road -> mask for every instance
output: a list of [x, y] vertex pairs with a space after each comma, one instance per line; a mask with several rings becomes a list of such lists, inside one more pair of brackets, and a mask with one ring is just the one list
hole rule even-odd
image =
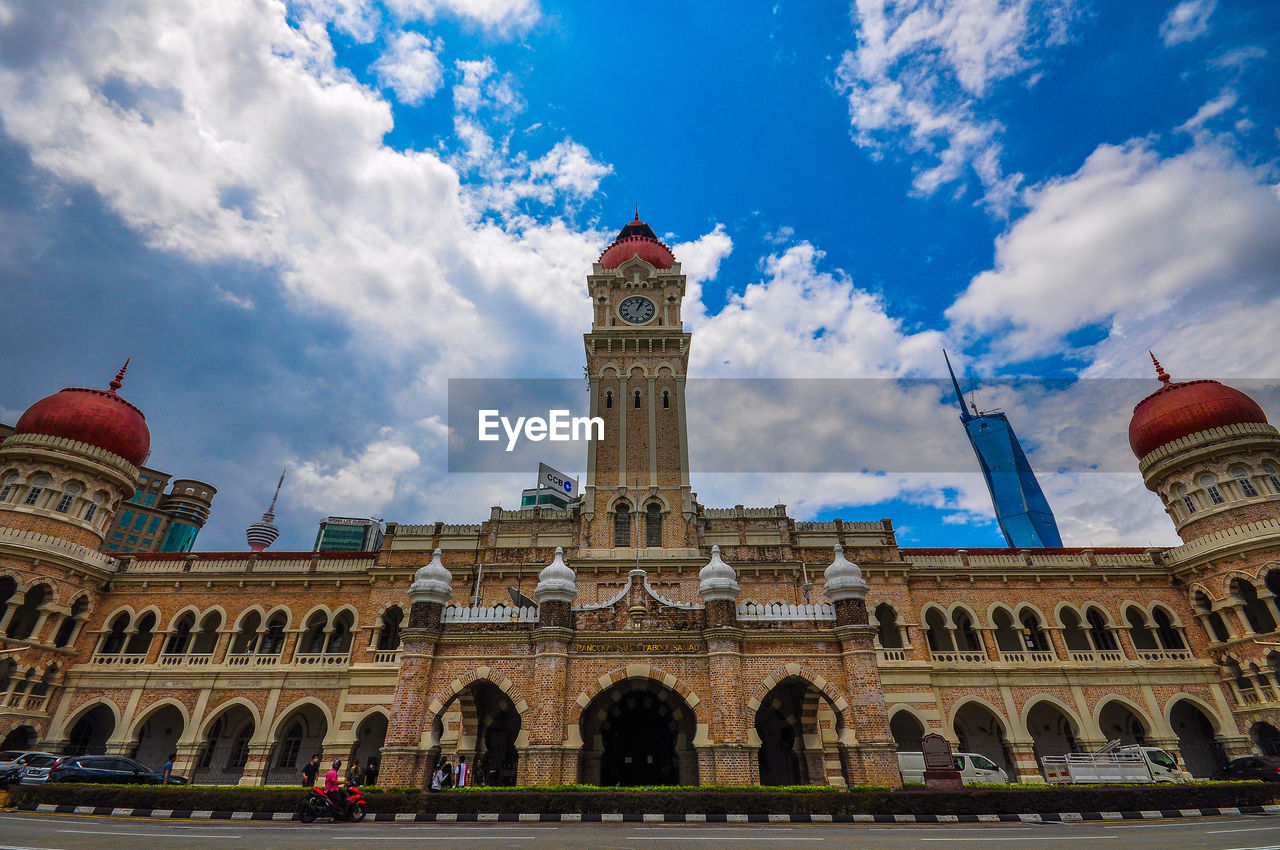
[[215, 821], [199, 822], [12, 813], [0, 815], [0, 850], [118, 850], [122, 848], [181, 850], [225, 849], [230, 841], [246, 848], [322, 850], [377, 847], [520, 848], [581, 848], [585, 850], [695, 848], [702, 850], [765, 848], [935, 848], [1015, 849], [1026, 847], [1066, 848], [1093, 845], [1091, 850], [1169, 850], [1215, 848], [1222, 850], [1280, 850], [1280, 816], [1250, 816], [1142, 822], [1070, 824], [876, 825], [801, 825], [519, 824], [313, 824]]

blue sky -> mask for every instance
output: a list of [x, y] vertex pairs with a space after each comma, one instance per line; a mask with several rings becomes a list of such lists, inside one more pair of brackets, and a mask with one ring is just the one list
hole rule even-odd
[[[685, 310], [699, 377], [939, 378], [945, 344], [972, 375], [1145, 379], [1152, 346], [1175, 376], [1262, 381], [1260, 401], [1274, 415], [1280, 356], [1273, 329], [1280, 308], [1280, 86], [1280, 6], [1245, 2], [951, 2], [574, 4], [529, 0], [329, 0], [224, 3], [0, 2], [0, 322], [7, 379], [0, 385], [0, 422], [63, 385], [104, 385], [126, 355], [134, 358], [124, 393], [148, 413], [155, 466], [220, 488], [202, 548], [243, 548], [243, 529], [264, 510], [280, 467], [291, 468], [278, 509], [282, 548], [308, 548], [320, 516], [369, 513], [402, 522], [479, 521], [492, 503], [514, 504], [525, 477], [446, 473], [445, 381], [452, 377], [577, 376], [589, 313], [583, 283], [591, 262], [635, 207], [674, 247], [692, 284]], [[1002, 543], [977, 474], [892, 472], [881, 475], [706, 475], [694, 481], [706, 505], [788, 503], [799, 518], [894, 519], [904, 544], [978, 546]], [[1173, 543], [1172, 527], [1134, 472], [1088, 472], [1038, 468], [1068, 545]], [[1036, 461], [1084, 445], [1123, 451], [1132, 390], [1080, 409], [1054, 394], [1008, 397], [993, 386], [987, 406], [1003, 406]], [[954, 416], [949, 398], [902, 398], [903, 428]], [[886, 438], [884, 418], [848, 409], [849, 428], [870, 443]]]

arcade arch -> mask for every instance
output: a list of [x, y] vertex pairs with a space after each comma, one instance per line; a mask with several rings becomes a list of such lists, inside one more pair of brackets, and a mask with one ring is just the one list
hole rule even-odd
[[624, 679], [599, 692], [583, 710], [579, 720], [583, 747], [580, 759], [580, 781], [585, 784], [608, 785], [697, 785], [698, 765], [693, 743], [696, 727], [695, 712], [680, 694], [657, 679], [637, 677]]
[[1025, 725], [1032, 739], [1036, 764], [1041, 766], [1043, 757], [1064, 755], [1079, 752], [1079, 726], [1063, 708], [1048, 699], [1042, 698], [1034, 703], [1026, 714]]
[[1184, 768], [1196, 778], [1207, 778], [1227, 763], [1227, 758], [1222, 743], [1216, 738], [1216, 724], [1213, 718], [1191, 700], [1185, 697], [1177, 700], [1172, 706], [1169, 713], [1170, 724], [1177, 738]]
[[1098, 723], [1100, 730], [1108, 741], [1118, 741], [1124, 745], [1145, 745], [1149, 731], [1149, 725], [1129, 705], [1117, 698], [1112, 698], [1103, 704], [1098, 714]]
[[237, 784], [241, 779], [248, 757], [249, 744], [256, 730], [255, 718], [248, 707], [240, 703], [233, 703], [217, 712], [207, 727], [196, 762], [193, 781], [202, 784]]
[[920, 752], [922, 748], [922, 739], [926, 731], [924, 724], [910, 711], [905, 709], [897, 712], [890, 718], [890, 731], [898, 752]]
[[849, 779], [845, 771], [844, 719], [828, 695], [802, 676], [791, 675], [774, 685], [761, 701], [755, 713], [754, 728], [759, 740], [758, 760], [759, 780], [761, 785], [849, 785]]
[[957, 751], [981, 754], [1002, 767], [1012, 783], [1018, 781], [1013, 757], [1006, 738], [1005, 725], [991, 709], [979, 702], [971, 700], [960, 707], [953, 717], [953, 727], [958, 743]]
[[436, 713], [432, 728], [427, 762], [429, 771], [443, 758], [449, 759], [455, 766], [463, 759], [471, 766], [472, 783], [491, 785], [515, 785], [517, 777], [522, 719], [514, 698], [492, 681], [479, 677], [458, 690]]
[[276, 738], [272, 749], [266, 781], [270, 785], [299, 784], [302, 767], [317, 753], [322, 753], [322, 744], [330, 726], [324, 711], [317, 703], [305, 702], [292, 709], [276, 727]]
[[100, 702], [82, 713], [72, 725], [69, 732], [67, 742], [63, 749], [63, 755], [105, 754], [107, 743], [116, 729], [117, 723], [116, 713], [109, 704]]
[[136, 743], [131, 757], [159, 773], [160, 767], [164, 765], [170, 754], [175, 752], [177, 742], [185, 730], [186, 721], [180, 709], [172, 703], [167, 703], [150, 712], [146, 718], [137, 728]]

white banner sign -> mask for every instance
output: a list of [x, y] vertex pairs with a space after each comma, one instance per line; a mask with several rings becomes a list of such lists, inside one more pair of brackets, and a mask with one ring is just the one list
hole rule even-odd
[[540, 487], [546, 487], [558, 491], [571, 501], [578, 498], [578, 483], [576, 479], [571, 478], [565, 474], [560, 472], [545, 464], [539, 463], [538, 483]]

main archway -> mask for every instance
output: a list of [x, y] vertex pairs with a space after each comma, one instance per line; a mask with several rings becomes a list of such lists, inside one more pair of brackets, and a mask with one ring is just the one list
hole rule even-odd
[[1177, 737], [1185, 768], [1193, 777], [1201, 779], [1210, 777], [1228, 761], [1223, 746], [1216, 736], [1215, 722], [1189, 699], [1180, 699], [1174, 703], [1170, 712], [1170, 723]]
[[759, 740], [758, 760], [759, 780], [762, 785], [822, 785], [849, 786], [845, 771], [842, 738], [844, 719], [824, 692], [800, 675], [791, 675], [774, 685], [764, 697], [755, 713], [754, 728]]
[[697, 722], [693, 710], [679, 694], [654, 678], [629, 678], [616, 683], [598, 694], [581, 713], [580, 728], [583, 744], [580, 766], [580, 781], [585, 784], [611, 786], [660, 785], [696, 785], [698, 781], [697, 757], [692, 745]]
[[512, 695], [487, 679], [475, 679], [461, 689], [436, 714], [433, 724], [428, 762], [431, 771], [441, 759], [447, 759], [455, 766], [464, 759], [471, 767], [471, 784], [516, 785], [519, 756], [517, 742], [523, 724]]

